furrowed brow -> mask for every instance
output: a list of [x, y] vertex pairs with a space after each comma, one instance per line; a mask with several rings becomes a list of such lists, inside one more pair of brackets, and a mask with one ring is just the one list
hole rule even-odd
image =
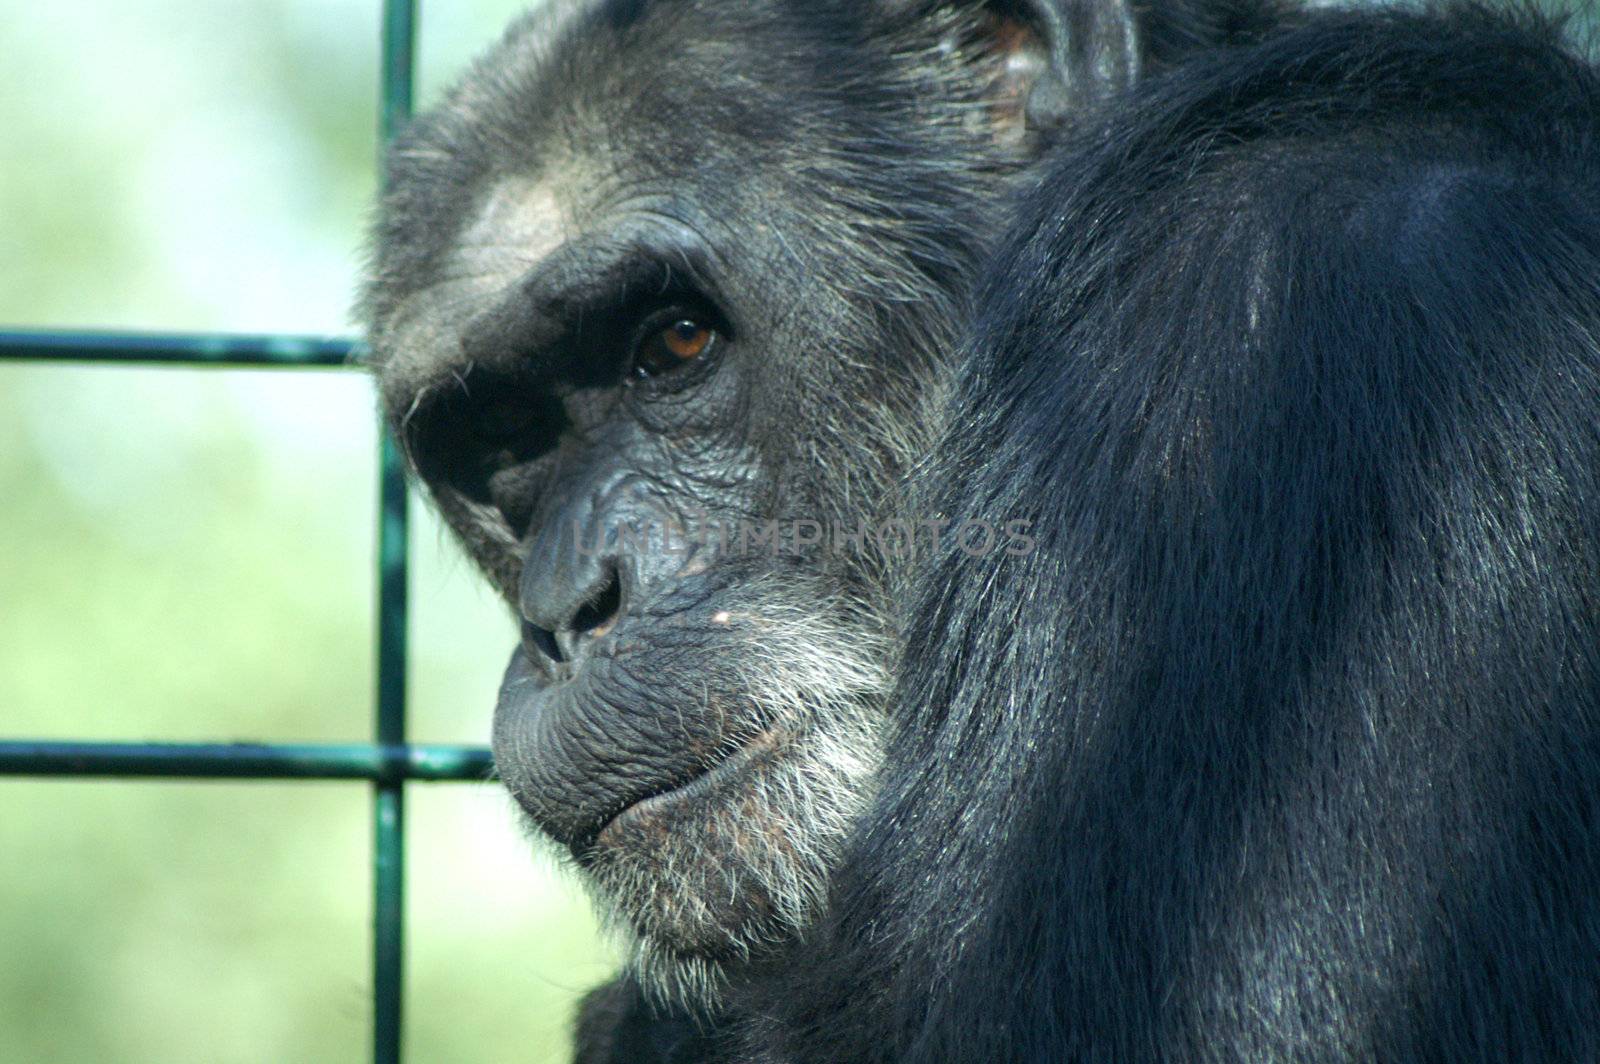
[[572, 373], [589, 340], [604, 339], [607, 333], [626, 324], [618, 318], [641, 303], [688, 294], [715, 301], [716, 293], [708, 290], [707, 251], [688, 227], [665, 226], [652, 219], [621, 229], [580, 237], [563, 243], [467, 322], [460, 337], [463, 356], [470, 362], [536, 378]]

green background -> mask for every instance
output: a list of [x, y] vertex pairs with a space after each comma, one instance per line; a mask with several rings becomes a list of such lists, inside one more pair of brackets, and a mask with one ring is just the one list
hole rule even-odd
[[[371, 732], [376, 475], [372, 386], [360, 373], [0, 365], [0, 738], [365, 741]], [[72, 0], [7, 7], [0, 26], [0, 127], [8, 131], [0, 175], [0, 326], [353, 334], [351, 307], [375, 180], [378, 10], [375, 0]], [[367, 1057], [369, 1036], [370, 804], [365, 784], [0, 780], [0, 1062], [350, 1061]], [[409, 787], [407, 1054], [412, 1061], [563, 1061], [572, 1003], [615, 966], [578, 891], [521, 833], [506, 798], [491, 784], [414, 784]], [[415, 741], [485, 743], [497, 678], [516, 636], [509, 620], [421, 507], [414, 507], [410, 734]], [[522, 5], [485, 0], [421, 0], [418, 103], [423, 107]]]

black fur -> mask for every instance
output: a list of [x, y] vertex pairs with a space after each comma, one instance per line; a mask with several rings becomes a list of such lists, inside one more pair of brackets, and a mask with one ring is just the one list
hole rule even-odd
[[[573, 707], [514, 672], [505, 719], [586, 726], [569, 759], [510, 727], [501, 766], [531, 813], [592, 874], [606, 855], [639, 859], [615, 891], [647, 946], [694, 958], [705, 987], [728, 988], [738, 1039], [700, 1015], [715, 996], [656, 1008], [628, 977], [588, 999], [577, 1038], [583, 1064], [748, 1058], [792, 1062], [1600, 1061], [1600, 82], [1547, 22], [1460, 5], [1308, 12], [1260, 0], [597, 0], [526, 19], [395, 150], [367, 303], [388, 412], [453, 529], [527, 620], [562, 499], [554, 474], [645, 467], [667, 511], [715, 483], [726, 512], [761, 518], [881, 515], [1032, 523], [1033, 553], [968, 556], [955, 543], [911, 571], [876, 556], [668, 573], [650, 556], [622, 622], [635, 650], [615, 695]], [[726, 872], [814, 827], [793, 798], [822, 793], [747, 781], [637, 817], [604, 854], [571, 811], [608, 818], [729, 746], [725, 709], [756, 704], [728, 664], [772, 653], [770, 633], [729, 619], [805, 615], [801, 660], [905, 640], [878, 800], [852, 838], [824, 924], [791, 950], [810, 915], [762, 922], [765, 893]], [[506, 180], [513, 209], [535, 184], [558, 191], [564, 241], [672, 220], [699, 235], [697, 257], [642, 247], [731, 323], [723, 355], [670, 403], [627, 389], [628, 353], [592, 327], [636, 318], [637, 279], [582, 314], [540, 233], [487, 224]], [[710, 899], [727, 911], [703, 941], [652, 919]], [[481, 413], [525, 404], [514, 447], [485, 444]], [[585, 341], [552, 343], [541, 329], [574, 306]], [[896, 481], [941, 429], [905, 499]], [[834, 702], [880, 708], [878, 689]]]
[[939, 459], [920, 479], [922, 507], [958, 519], [1032, 519], [1039, 549], [1025, 558], [973, 558], [949, 547], [921, 573], [881, 796], [839, 878], [836, 918], [772, 996], [758, 1040], [774, 1060], [863, 1061], [1583, 1061], [1600, 1059], [1600, 79], [1541, 22], [1458, 5], [1434, 11], [1320, 12], [1246, 47], [1211, 52], [1148, 80], [1053, 154], [989, 274]]
[[702, 1064], [715, 1058], [720, 1042], [716, 1021], [650, 1002], [634, 979], [623, 976], [584, 995], [575, 1024], [573, 1064]]

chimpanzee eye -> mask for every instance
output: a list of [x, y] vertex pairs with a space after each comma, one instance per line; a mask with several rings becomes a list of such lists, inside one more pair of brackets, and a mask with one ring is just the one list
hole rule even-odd
[[702, 357], [713, 348], [718, 337], [717, 329], [696, 318], [679, 313], [654, 319], [644, 330], [633, 351], [631, 373], [638, 379], [649, 379], [675, 370]]

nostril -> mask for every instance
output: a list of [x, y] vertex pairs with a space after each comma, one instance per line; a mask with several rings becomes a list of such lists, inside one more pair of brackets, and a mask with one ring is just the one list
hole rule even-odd
[[560, 663], [566, 660], [553, 632], [524, 620], [522, 627], [523, 642], [527, 651], [541, 655], [555, 663]]
[[554, 674], [565, 675], [582, 661], [588, 644], [608, 634], [626, 608], [626, 595], [618, 568], [614, 562], [596, 562], [583, 576], [589, 577], [582, 586], [586, 595], [580, 600], [571, 572], [557, 572], [554, 578], [525, 589], [523, 594], [521, 636], [525, 655], [531, 662], [560, 667]]
[[598, 594], [587, 602], [574, 614], [571, 624], [571, 630], [578, 635], [595, 638], [605, 635], [613, 627], [621, 608], [621, 582], [615, 568], [609, 570], [609, 578]]

